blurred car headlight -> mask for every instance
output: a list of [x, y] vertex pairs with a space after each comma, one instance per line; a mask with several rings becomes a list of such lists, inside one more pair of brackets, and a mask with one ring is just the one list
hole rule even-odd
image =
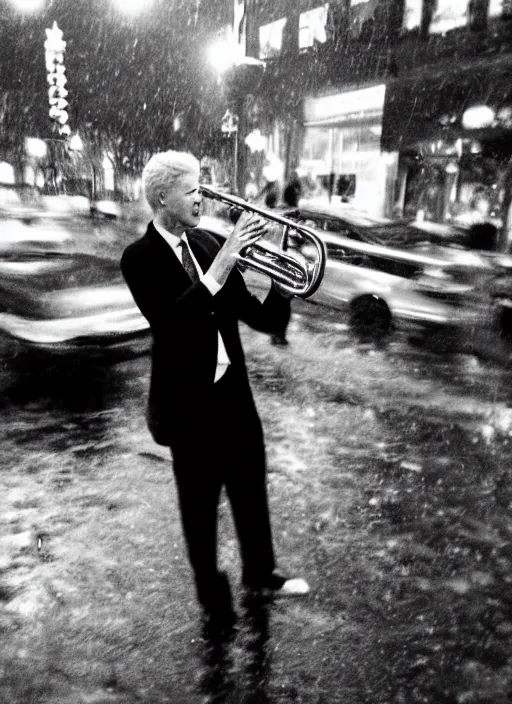
[[443, 293], [447, 294], [460, 295], [470, 292], [475, 288], [475, 284], [469, 281], [461, 282], [455, 280], [453, 273], [448, 270], [441, 267], [426, 267], [414, 277], [415, 287], [425, 292]]
[[429, 267], [424, 269], [422, 273], [424, 277], [428, 279], [445, 280], [451, 280], [451, 278], [447, 271], [442, 269], [441, 267]]

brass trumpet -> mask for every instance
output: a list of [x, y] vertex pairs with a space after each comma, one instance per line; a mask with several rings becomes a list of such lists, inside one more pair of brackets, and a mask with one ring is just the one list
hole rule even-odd
[[260, 240], [256, 243], [248, 246], [236, 257], [242, 268], [246, 267], [267, 275], [285, 291], [293, 295], [303, 298], [311, 296], [318, 288], [324, 275], [326, 259], [326, 250], [323, 242], [313, 230], [288, 218], [259, 207], [235, 195], [222, 193], [208, 186], [201, 185], [200, 191], [203, 196], [227, 204], [232, 208], [255, 213], [279, 226], [278, 245]]

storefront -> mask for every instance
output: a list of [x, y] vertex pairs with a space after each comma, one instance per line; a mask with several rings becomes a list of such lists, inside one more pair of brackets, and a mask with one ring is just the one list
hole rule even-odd
[[480, 218], [492, 221], [498, 229], [507, 223], [512, 152], [512, 86], [510, 79], [512, 64], [510, 57], [476, 61], [456, 72], [447, 70], [398, 79], [388, 84], [384, 109], [382, 143], [383, 149], [392, 154], [399, 154], [398, 174], [394, 194], [394, 210], [397, 215], [417, 216], [437, 222], [458, 222], [468, 224]]
[[375, 85], [354, 90], [350, 90], [331, 95], [309, 98], [305, 100], [303, 145], [298, 165], [299, 174], [316, 187], [316, 194], [337, 201], [349, 202], [356, 207], [380, 215], [389, 214], [390, 205], [388, 185], [396, 178], [396, 155], [383, 154], [381, 150], [381, 133], [386, 85]]

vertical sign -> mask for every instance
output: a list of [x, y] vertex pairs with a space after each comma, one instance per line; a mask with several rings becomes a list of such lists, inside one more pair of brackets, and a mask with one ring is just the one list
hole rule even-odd
[[69, 136], [70, 132], [70, 128], [68, 124], [68, 113], [66, 109], [68, 105], [68, 101], [66, 99], [68, 92], [65, 87], [67, 80], [65, 75], [64, 56], [66, 46], [66, 42], [62, 38], [63, 34], [55, 21], [53, 27], [45, 30], [47, 38], [44, 44], [47, 75], [47, 80], [49, 85], [48, 94], [50, 108], [49, 113], [50, 119], [57, 125], [58, 133], [64, 136]]

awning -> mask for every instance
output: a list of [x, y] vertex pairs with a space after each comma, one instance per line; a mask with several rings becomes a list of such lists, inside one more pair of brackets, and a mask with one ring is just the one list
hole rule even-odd
[[[382, 138], [382, 148], [386, 151], [395, 151], [414, 147], [419, 142], [442, 138], [481, 137], [476, 131], [465, 130], [462, 125], [462, 116], [468, 108], [478, 105], [488, 105], [497, 111], [507, 106], [512, 106], [512, 58], [508, 57], [473, 61], [471, 66], [461, 67], [455, 72], [452, 67], [443, 69], [426, 67], [422, 73], [417, 73], [412, 77], [394, 79], [388, 83], [384, 106]], [[498, 124], [485, 130], [486, 136], [497, 136], [511, 130], [511, 126]]]
[[382, 118], [386, 85], [380, 84], [318, 97], [310, 97], [305, 100], [304, 109], [304, 126], [309, 127], [355, 126], [353, 125], [381, 123]]

